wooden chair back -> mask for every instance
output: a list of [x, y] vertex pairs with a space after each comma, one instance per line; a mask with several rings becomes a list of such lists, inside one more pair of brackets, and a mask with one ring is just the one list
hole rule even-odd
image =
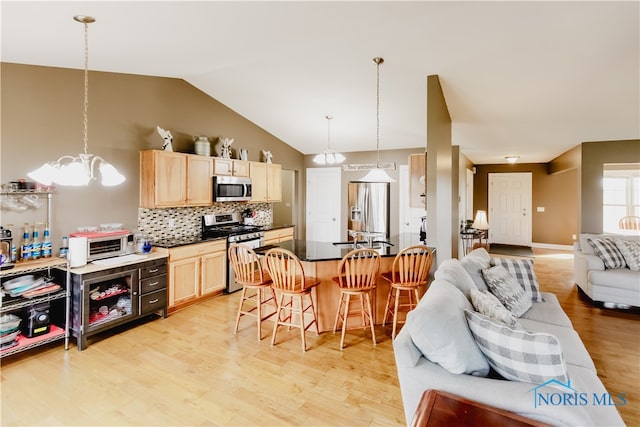
[[427, 282], [428, 275], [432, 265], [433, 259], [432, 252], [427, 246], [421, 245], [414, 245], [403, 249], [395, 257], [392, 268], [392, 282], [397, 284], [410, 285], [420, 285]]
[[376, 286], [376, 282], [380, 266], [380, 256], [378, 252], [372, 249], [363, 248], [352, 250], [343, 257], [338, 267], [338, 284], [340, 288], [351, 290], [363, 290], [372, 289]]
[[619, 220], [619, 229], [626, 230], [640, 230], [640, 216], [625, 216]]
[[269, 277], [263, 269], [259, 258], [253, 249], [245, 244], [237, 243], [229, 246], [228, 251], [229, 260], [235, 273], [235, 279], [238, 284], [246, 285], [249, 284], [263, 283], [271, 279]]
[[267, 268], [272, 280], [272, 284], [273, 288], [284, 292], [293, 293], [304, 292], [312, 283], [317, 282], [315, 278], [307, 278], [302, 265], [297, 256], [292, 252], [286, 249], [280, 248], [273, 248], [266, 252], [265, 257]]

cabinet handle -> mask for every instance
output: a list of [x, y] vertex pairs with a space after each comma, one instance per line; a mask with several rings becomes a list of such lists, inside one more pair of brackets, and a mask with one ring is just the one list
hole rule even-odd
[[147, 303], [151, 304], [154, 304], [158, 302], [159, 301], [158, 297], [157, 299], [151, 300]]
[[155, 286], [159, 284], [159, 283], [157, 280], [156, 282], [152, 282], [147, 285], [149, 286]]
[[150, 273], [155, 273], [159, 271], [159, 269], [155, 268], [157, 269], [149, 270], [147, 271]]

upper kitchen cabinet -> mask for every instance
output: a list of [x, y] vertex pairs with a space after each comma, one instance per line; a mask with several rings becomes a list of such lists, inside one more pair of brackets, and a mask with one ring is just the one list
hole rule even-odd
[[425, 208], [425, 203], [426, 199], [425, 194], [426, 185], [425, 181], [426, 171], [426, 154], [411, 154], [409, 157], [409, 169], [410, 181], [409, 183], [410, 193], [409, 197], [410, 207], [415, 208]]
[[282, 170], [280, 164], [276, 164], [257, 162], [249, 162], [249, 170], [252, 183], [252, 202], [279, 202], [282, 198]]
[[212, 157], [156, 150], [145, 150], [140, 152], [140, 206], [146, 208], [180, 207], [187, 206], [206, 206], [212, 204], [212, 187], [213, 161]]
[[230, 159], [216, 158], [214, 160], [214, 175], [234, 176], [245, 177], [249, 177], [249, 162], [247, 161]]

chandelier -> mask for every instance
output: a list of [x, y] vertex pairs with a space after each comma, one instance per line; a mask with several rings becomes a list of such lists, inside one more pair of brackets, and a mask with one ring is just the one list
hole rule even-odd
[[324, 116], [327, 120], [327, 149], [322, 152], [318, 154], [313, 158], [313, 162], [320, 165], [341, 163], [346, 159], [342, 154], [330, 149], [330, 122], [333, 117], [331, 116]]
[[100, 157], [88, 153], [88, 28], [88, 24], [95, 22], [95, 17], [78, 15], [72, 18], [84, 25], [84, 92], [83, 115], [83, 130], [84, 152], [74, 156], [64, 155], [54, 162], [47, 162], [39, 168], [27, 174], [31, 179], [48, 186], [54, 183], [63, 186], [87, 186], [91, 180], [95, 179], [95, 169], [98, 168], [101, 178], [101, 184], [105, 186], [115, 186], [124, 182], [125, 178], [113, 165]]
[[385, 60], [379, 56], [372, 59], [377, 66], [376, 83], [376, 142], [377, 160], [375, 165], [371, 164], [351, 165], [345, 165], [343, 170], [370, 170], [363, 178], [357, 180], [363, 182], [395, 182], [396, 180], [390, 177], [384, 169], [396, 169], [395, 162], [381, 163], [380, 160], [380, 140], [379, 136], [380, 112], [380, 66]]

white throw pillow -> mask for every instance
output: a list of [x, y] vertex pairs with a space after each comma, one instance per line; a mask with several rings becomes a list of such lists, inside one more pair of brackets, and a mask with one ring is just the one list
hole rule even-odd
[[470, 300], [470, 292], [473, 290], [479, 290], [469, 274], [464, 268], [459, 260], [454, 258], [443, 261], [439, 266], [434, 275], [435, 279], [443, 280], [452, 284], [462, 291], [466, 298]]
[[523, 288], [532, 301], [539, 302], [543, 301], [542, 296], [539, 290], [539, 284], [533, 268], [533, 261], [529, 259], [495, 258], [491, 258], [491, 265], [501, 265], [507, 269], [509, 273], [513, 275]]
[[488, 363], [476, 343], [468, 327], [464, 313], [465, 309], [472, 310], [472, 306], [460, 290], [446, 281], [434, 280], [416, 308], [408, 313], [405, 326], [408, 330], [412, 340], [415, 345], [427, 359], [440, 365], [449, 372], [456, 374], [468, 374], [480, 376], [486, 376], [490, 369]]
[[465, 313], [471, 331], [482, 352], [486, 356], [491, 367], [506, 379], [541, 384], [554, 380], [567, 384], [569, 380], [564, 356], [558, 340], [555, 336], [545, 333], [533, 333], [520, 330], [515, 330], [494, 321], [480, 314], [465, 309]]
[[483, 248], [477, 248], [460, 260], [462, 266], [467, 271], [479, 290], [487, 290], [487, 285], [482, 274], [482, 270], [490, 267], [490, 262], [491, 258], [487, 251]]
[[629, 268], [634, 271], [640, 271], [640, 241], [635, 241], [620, 239], [615, 239], [615, 244], [618, 249], [623, 256], [626, 263]]
[[474, 308], [480, 313], [490, 318], [514, 328], [522, 329], [517, 317], [505, 307], [502, 304], [494, 295], [487, 291], [471, 290], [471, 301]]
[[489, 289], [500, 301], [508, 310], [518, 317], [525, 313], [532, 305], [531, 299], [513, 276], [502, 266], [495, 266], [481, 271]]

